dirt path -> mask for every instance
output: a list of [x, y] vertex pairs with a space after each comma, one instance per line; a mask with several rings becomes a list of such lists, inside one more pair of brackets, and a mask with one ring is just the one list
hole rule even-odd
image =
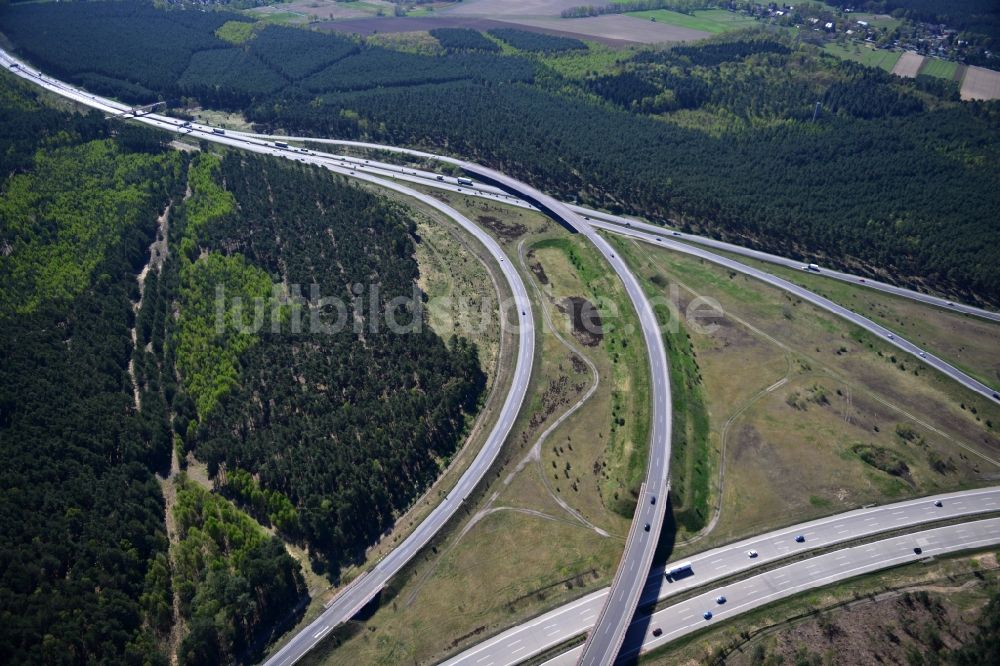
[[537, 439], [526, 457], [506, 479], [504, 484], [509, 485], [514, 475], [522, 469], [527, 462], [532, 461], [538, 466], [539, 476], [551, 498], [563, 509], [581, 523], [605, 538], [610, 536], [606, 531], [593, 524], [574, 509], [553, 490], [547, 475], [541, 468], [541, 447], [550, 434], [586, 403], [596, 391], [600, 383], [600, 376], [596, 366], [584, 353], [560, 334], [551, 319], [550, 311], [545, 307], [544, 295], [536, 282], [536, 278], [533, 272], [529, 270], [525, 256], [524, 243], [523, 238], [518, 245], [518, 257], [523, 272], [530, 277], [528, 281], [538, 300], [542, 312], [544, 325], [558, 341], [572, 353], [581, 358], [590, 370], [593, 378], [590, 386], [582, 397], [543, 431]]
[[[145, 281], [150, 269], [153, 268], [158, 271], [167, 255], [167, 234], [169, 226], [169, 215], [172, 203], [168, 203], [162, 214], [157, 218], [157, 231], [156, 236], [149, 249], [149, 258], [146, 264], [137, 276], [139, 291], [139, 299], [132, 304], [133, 312], [137, 314], [141, 309], [143, 300]], [[133, 387], [134, 404], [137, 411], [141, 410], [140, 392], [135, 372], [134, 353], [128, 364], [128, 371]], [[129, 332], [133, 349], [137, 346], [137, 331], [134, 325]]]
[[[176, 487], [174, 480], [180, 471], [180, 466], [177, 451], [173, 450], [171, 454], [171, 466], [168, 476], [164, 478], [158, 478], [165, 501], [165, 514], [164, 518], [169, 542], [171, 546], [168, 551], [171, 571], [175, 571], [177, 566], [174, 556], [173, 544], [178, 543], [179, 537], [173, 517], [173, 510], [176, 503]], [[168, 642], [168, 649], [172, 666], [178, 666], [178, 649], [182, 638], [186, 633], [186, 624], [181, 613], [179, 592], [176, 588], [172, 588], [173, 597], [172, 601], [173, 621]]]

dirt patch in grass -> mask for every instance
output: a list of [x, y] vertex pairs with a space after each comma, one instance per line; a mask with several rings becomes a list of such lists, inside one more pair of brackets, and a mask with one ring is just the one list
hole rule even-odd
[[476, 218], [477, 223], [489, 230], [492, 234], [504, 243], [509, 243], [519, 238], [524, 235], [527, 229], [523, 224], [516, 222], [506, 222], [495, 216], [491, 215], [478, 215]]
[[528, 263], [530, 269], [535, 277], [542, 286], [548, 285], [549, 281], [542, 265], [535, 257], [533, 252], [529, 252], [527, 255]]
[[592, 347], [599, 345], [603, 338], [603, 331], [601, 315], [592, 303], [585, 298], [576, 296], [563, 299], [557, 305], [560, 311], [568, 315], [572, 328], [572, 333], [575, 339], [585, 346]]

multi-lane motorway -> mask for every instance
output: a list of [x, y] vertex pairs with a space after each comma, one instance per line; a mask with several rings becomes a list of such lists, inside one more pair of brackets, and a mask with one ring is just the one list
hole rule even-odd
[[[277, 652], [267, 663], [282, 666], [293, 663], [318, 642], [335, 626], [348, 620], [377, 595], [388, 580], [422, 549], [459, 509], [467, 496], [474, 490], [498, 456], [518, 414], [526, 393], [533, 365], [535, 340], [533, 315], [526, 288], [518, 272], [493, 237], [457, 211], [434, 198], [397, 183], [337, 166], [312, 156], [280, 151], [262, 141], [248, 141], [237, 136], [219, 134], [206, 127], [185, 128], [175, 119], [150, 114], [136, 119], [172, 132], [197, 132], [207, 139], [247, 150], [310, 162], [340, 173], [344, 173], [413, 198], [447, 215], [475, 237], [495, 259], [511, 289], [515, 305], [515, 319], [518, 336], [518, 349], [511, 385], [488, 438], [468, 468], [446, 496], [403, 542], [367, 572], [342, 590], [321, 615]], [[106, 112], [121, 114], [130, 107], [94, 96], [42, 75], [0, 50], [0, 59], [9, 68], [14, 62], [18, 66], [11, 70], [23, 77], [57, 93]], [[507, 313], [501, 313], [502, 322]]]
[[[636, 219], [588, 209], [577, 206], [570, 207], [591, 218], [660, 235], [669, 235], [672, 239], [686, 242], [764, 262], [797, 270], [808, 270], [806, 262], [740, 246], [731, 243], [693, 234], [685, 234]], [[867, 287], [875, 290], [942, 308], [953, 312], [975, 316], [995, 321], [1000, 321], [1000, 312], [991, 311], [879, 281], [823, 267], [809, 271], [837, 280]]]
[[[343, 590], [322, 615], [267, 661], [277, 666], [293, 663], [335, 626], [351, 617], [375, 596], [388, 580], [433, 537], [477, 484], [495, 458], [518, 412], [530, 373], [530, 354], [523, 354], [527, 339], [534, 336], [525, 287], [493, 239], [450, 207], [402, 185], [358, 171], [356, 166], [330, 156], [307, 151], [291, 151], [271, 145], [261, 139], [151, 113], [133, 116], [135, 120], [173, 132], [196, 134], [199, 138], [256, 152], [268, 153], [328, 168], [409, 195], [448, 214], [478, 237], [502, 265], [517, 299], [522, 336], [513, 389], [504, 405], [505, 409], [488, 442], [450, 495], [417, 529], [372, 570]], [[592, 642], [594, 658], [584, 657], [587, 663], [611, 664], [618, 652], [651, 563], [665, 515], [670, 456], [671, 409], [667, 359], [656, 318], [639, 282], [607, 242], [582, 217], [554, 199], [529, 186], [491, 169], [460, 160], [448, 159], [465, 170], [492, 181], [543, 208], [590, 239], [618, 274], [637, 313], [650, 360], [652, 417], [647, 480], [640, 493], [625, 550], [608, 603]], [[118, 115], [127, 116], [130, 108], [45, 76], [0, 49], [0, 59], [18, 75], [75, 101]]]
[[[760, 261], [798, 270], [807, 265], [803, 260], [785, 257], [694, 234], [683, 233], [627, 216], [617, 215], [574, 204], [567, 204], [568, 208], [583, 216], [585, 220], [598, 220], [622, 226], [670, 236], [675, 240], [702, 246]], [[340, 159], [356, 162], [358, 166], [392, 178], [502, 202], [511, 205], [534, 208], [530, 203], [511, 195], [497, 187], [477, 183], [472, 186], [463, 185], [450, 178], [437, 179], [441, 176], [435, 172], [412, 167], [396, 165], [346, 156], [336, 156]], [[988, 310], [876, 280], [823, 267], [813, 272], [824, 276], [952, 311], [1000, 322], [1000, 312]], [[304, 137], [283, 137], [274, 135], [252, 134], [252, 137], [345, 146], [369, 147], [386, 150], [386, 146], [342, 140]], [[416, 157], [429, 158], [429, 153], [412, 150], [394, 149]], [[449, 158], [438, 156], [439, 161], [453, 161]]]
[[[784, 558], [802, 555], [891, 531], [917, 528], [932, 522], [964, 519], [1000, 511], [1000, 487], [940, 495], [852, 511], [787, 527], [710, 550], [685, 558], [691, 569], [682, 577], [672, 580], [665, 578], [665, 570], [679, 565], [676, 561], [651, 571], [639, 606], [647, 606], [683, 592], [702, 588], [715, 582], [767, 565], [774, 565]], [[465, 651], [446, 662], [443, 666], [511, 666], [559, 645], [589, 630], [606, 599], [608, 591], [606, 587], [493, 637]], [[821, 581], [840, 568], [841, 559], [823, 560], [816, 557], [801, 560], [811, 580]], [[648, 630], [660, 627], [666, 630], [693, 624], [697, 628], [700, 622], [675, 624], [665, 619], [658, 619]], [[734, 609], [742, 598], [723, 590], [732, 605], [727, 610]], [[778, 588], [789, 596], [800, 591], [782, 583]], [[905, 555], [908, 546], [894, 555]], [[815, 560], [821, 566], [807, 566]], [[803, 536], [804, 542], [795, 541], [797, 536]], [[626, 645], [634, 643], [631, 635]]]
[[528, 185], [490, 168], [455, 158], [443, 157], [420, 151], [362, 142], [343, 142], [350, 146], [398, 152], [421, 158], [441, 160], [457, 166], [546, 211], [567, 226], [585, 236], [599, 251], [621, 280], [638, 317], [648, 356], [651, 379], [651, 429], [646, 480], [640, 491], [623, 555], [619, 563], [607, 602], [600, 615], [581, 658], [581, 664], [612, 664], [617, 655], [642, 591], [645, 573], [649, 571], [665, 516], [671, 452], [671, 422], [672, 416], [667, 358], [658, 322], [642, 287], [632, 272], [609, 244], [587, 220], [564, 204]]
[[[862, 575], [951, 553], [986, 548], [1000, 543], [1000, 518], [991, 518], [916, 532], [822, 554], [710, 590], [656, 612], [652, 616], [640, 619], [633, 625], [622, 658], [655, 649], [684, 636], [701, 630], [711, 625], [796, 594]], [[545, 662], [545, 666], [570, 666], [576, 662], [582, 649], [576, 648]]]
[[940, 358], [865, 317], [824, 297], [782, 278], [702, 248], [675, 241], [662, 232], [655, 233], [633, 228], [626, 228], [607, 222], [591, 221], [595, 227], [644, 241], [648, 243], [704, 259], [743, 274], [751, 276], [766, 283], [793, 294], [801, 299], [847, 320], [877, 335], [887, 343], [920, 358], [925, 363], [959, 383], [989, 399], [1000, 402], [1000, 396], [990, 387], [973, 378]]
[[[802, 269], [802, 262], [740, 247], [708, 238], [685, 235], [633, 219], [562, 204], [558, 204], [585, 216], [584, 224], [609, 232], [634, 238], [704, 259], [758, 279], [778, 288], [789, 292], [814, 305], [846, 319], [883, 339], [886, 343], [919, 357], [926, 363], [967, 388], [993, 401], [1000, 402], [1000, 393], [952, 365], [888, 329], [851, 310], [790, 281], [705, 249], [711, 247], [780, 265]], [[359, 167], [377, 168], [394, 177], [431, 186], [526, 206], [538, 203], [527, 197], [511, 201], [502, 189], [479, 185], [472, 187], [439, 181], [435, 173], [353, 158], [341, 157], [361, 163]], [[1000, 321], [1000, 314], [884, 283], [865, 280], [865, 286], [927, 304], [946, 308], [955, 312]], [[436, 156], [425, 152], [371, 143], [340, 140], [312, 140], [322, 143], [397, 152], [426, 159], [437, 159], [457, 165], [488, 180], [498, 181], [493, 177], [497, 172], [453, 158]], [[862, 285], [863, 278], [824, 269], [823, 275]]]
[[[533, 352], [533, 324], [523, 283], [497, 244], [483, 231], [442, 202], [399, 184], [399, 179], [543, 209], [592, 241], [620, 277], [636, 309], [649, 354], [652, 383], [653, 422], [647, 474], [625, 550], [610, 595], [604, 594], [598, 621], [581, 655], [583, 663], [613, 663], [642, 591], [664, 515], [670, 456], [670, 401], [666, 359], [656, 320], [638, 281], [596, 229], [601, 228], [700, 257], [753, 276], [849, 320], [913, 354], [969, 388], [995, 400], [998, 394], [955, 368], [861, 316], [785, 280], [703, 249], [677, 241], [678, 234], [635, 220], [566, 205], [499, 172], [462, 160], [382, 145], [330, 140], [324, 141], [406, 153], [413, 156], [449, 162], [499, 187], [447, 182], [437, 174], [356, 158], [278, 146], [259, 136], [233, 132], [150, 113], [134, 119], [150, 125], [250, 151], [275, 155], [319, 166], [411, 196], [443, 212], [474, 234], [498, 260], [517, 300], [520, 346], [514, 383], [490, 438], [458, 485], [404, 543], [339, 595], [327, 611], [268, 662], [289, 665], [320, 640], [332, 627], [353, 615], [428, 541], [456, 510], [492, 463], [513, 422], [527, 386]], [[0, 50], [0, 62], [19, 65], [11, 71], [55, 92], [110, 114], [131, 117], [128, 106], [84, 92], [38, 73]], [[1000, 315], [877, 282], [866, 282], [867, 286], [935, 305], [999, 320]], [[800, 262], [741, 248], [709, 239], [686, 236], [684, 240], [792, 267], [802, 267]], [[825, 270], [827, 276], [860, 283], [857, 277]]]

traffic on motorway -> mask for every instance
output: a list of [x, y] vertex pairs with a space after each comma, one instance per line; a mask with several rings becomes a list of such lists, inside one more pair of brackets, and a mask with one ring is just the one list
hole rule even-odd
[[[991, 518], [931, 529], [882, 539], [871, 543], [843, 548], [775, 569], [710, 590], [646, 616], [639, 617], [630, 629], [621, 657], [626, 658], [661, 647], [669, 642], [702, 630], [715, 624], [788, 597], [844, 580], [885, 569], [962, 551], [980, 549], [1000, 544], [1000, 518]], [[568, 666], [578, 662], [582, 649], [578, 647], [544, 662], [545, 666]], [[490, 666], [487, 659], [478, 666]]]
[[176, 133], [200, 133], [208, 140], [248, 150], [316, 164], [337, 172], [350, 175], [413, 198], [444, 213], [478, 239], [498, 263], [514, 297], [519, 346], [511, 385], [493, 428], [471, 464], [448, 494], [402, 543], [362, 576], [343, 589], [318, 618], [279, 650], [267, 663], [284, 666], [295, 662], [317, 643], [335, 626], [348, 620], [376, 596], [388, 580], [422, 549], [459, 509], [465, 498], [472, 492], [495, 461], [523, 403], [533, 365], [535, 340], [533, 315], [526, 288], [520, 276], [493, 237], [457, 211], [436, 199], [399, 184], [333, 164], [306, 152], [292, 153], [258, 140], [247, 140], [221, 130], [154, 114], [135, 115], [132, 108], [79, 90], [34, 71], [0, 50], [0, 56], [19, 75], [69, 98], [100, 110], [133, 118], [147, 124]]
[[[703, 588], [724, 579], [747, 573], [793, 556], [809, 556], [818, 551], [888, 532], [944, 521], [967, 519], [1000, 511], [1000, 486], [957, 493], [950, 493], [879, 506], [859, 509], [787, 527], [699, 553], [654, 569], [650, 574], [638, 607], [644, 607], [664, 601], [680, 593]], [[609, 591], [604, 588], [488, 639], [445, 662], [443, 666], [513, 666], [523, 660], [551, 649], [589, 630]], [[732, 601], [734, 597], [727, 587], [718, 593]], [[673, 626], [665, 621], [656, 626]], [[668, 575], [671, 569], [679, 569], [674, 575]]]
[[[500, 247], [486, 232], [437, 199], [394, 181], [409, 181], [542, 209], [588, 238], [616, 271], [637, 311], [649, 355], [652, 384], [653, 417], [647, 476], [610, 594], [604, 592], [589, 639], [578, 654], [582, 664], [611, 664], [616, 659], [637, 606], [648, 597], [647, 578], [667, 503], [655, 501], [658, 496], [667, 497], [669, 478], [671, 412], [667, 358], [654, 314], [637, 279], [597, 229], [607, 230], [704, 258], [772, 284], [883, 337], [888, 343], [924, 359], [928, 364], [972, 390], [1000, 402], [999, 394], [947, 363], [867, 319], [790, 282], [706, 250], [678, 241], [660, 227], [598, 212], [572, 208], [527, 185], [486, 167], [457, 159], [383, 145], [327, 140], [331, 142], [392, 151], [448, 162], [501, 187], [483, 186], [467, 178], [447, 180], [442, 175], [391, 165], [293, 147], [286, 140], [256, 136], [149, 113], [90, 94], [40, 74], [0, 50], [5, 64], [20, 76], [91, 107], [180, 134], [192, 134], [217, 143], [312, 164], [410, 196], [445, 213], [479, 239], [500, 264], [517, 302], [520, 343], [513, 383], [491, 437], [451, 493], [409, 537], [374, 568], [343, 591], [316, 621], [278, 652], [268, 663], [291, 664], [318, 642], [334, 626], [350, 618], [376, 595], [386, 582], [435, 535], [475, 487], [495, 459], [524, 399], [534, 351], [534, 331], [526, 289]], [[995, 319], [1000, 315], [872, 281], [869, 286], [934, 305]], [[714, 241], [686, 238], [705, 245], [786, 266], [798, 262]], [[742, 554], [744, 563], [759, 564], [784, 555], [767, 555], [769, 547], [748, 547]], [[696, 563], [692, 561], [665, 578], [671, 586], [696, 577]], [[815, 535], [805, 530], [792, 538], [793, 548], [816, 548]], [[864, 281], [851, 275], [824, 271], [836, 279]], [[733, 572], [749, 568], [723, 563], [721, 567]]]

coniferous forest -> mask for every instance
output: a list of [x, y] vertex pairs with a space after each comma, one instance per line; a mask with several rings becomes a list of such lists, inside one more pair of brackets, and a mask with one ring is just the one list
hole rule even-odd
[[[497, 42], [485, 42], [461, 31], [438, 34], [447, 53], [438, 57], [391, 50], [341, 36], [275, 26], [256, 27], [248, 40], [235, 46], [214, 34], [226, 21], [249, 21], [237, 13], [164, 11], [142, 3], [90, 2], [10, 6], [0, 16], [2, 30], [25, 56], [55, 74], [127, 100], [184, 99], [243, 113], [261, 129], [381, 141], [447, 151], [489, 163], [561, 196], [617, 211], [636, 213], [766, 249], [975, 300], [999, 304], [1000, 232], [992, 222], [1000, 205], [997, 103], [959, 103], [955, 85], [921, 76], [911, 81], [838, 60], [782, 34], [730, 36], [710, 43], [622, 55], [613, 67], [577, 75], [560, 74], [550, 59], [584, 57], [583, 43], [516, 31], [491, 33]], [[497, 53], [489, 43], [509, 44], [513, 52]]]
[[[90, 115], [54, 110], [33, 89], [4, 73], [0, 82], [0, 121], [5, 129], [0, 196], [0, 352], [0, 451], [5, 463], [0, 476], [0, 660], [4, 663], [169, 663], [172, 652], [181, 664], [241, 663], [257, 658], [274, 631], [295, 619], [306, 593], [302, 575], [276, 534], [309, 549], [315, 566], [332, 572], [357, 557], [432, 480], [459, 444], [485, 384], [475, 348], [462, 339], [442, 340], [425, 325], [400, 333], [373, 327], [397, 296], [416, 297], [413, 225], [401, 208], [329, 175], [275, 160], [234, 154], [188, 154], [170, 149], [163, 133]], [[318, 332], [309, 328], [312, 284], [323, 297], [342, 297], [362, 327]], [[268, 326], [244, 332], [237, 325], [236, 298], [246, 299], [248, 319], [258, 297], [268, 309]], [[172, 458], [208, 467], [212, 488], [186, 478]], [[216, 328], [214, 300], [218, 286], [226, 289], [231, 326]], [[355, 284], [378, 289], [382, 299], [362, 310], [351, 301]], [[423, 312], [412, 303], [393, 313], [397, 321], [423, 323]], [[150, 245], [167, 230], [163, 263], [150, 261]], [[303, 284], [301, 299], [287, 290], [275, 301], [275, 285]], [[297, 333], [289, 327], [293, 310], [304, 314], [305, 328]], [[283, 326], [272, 330], [271, 313]]]

